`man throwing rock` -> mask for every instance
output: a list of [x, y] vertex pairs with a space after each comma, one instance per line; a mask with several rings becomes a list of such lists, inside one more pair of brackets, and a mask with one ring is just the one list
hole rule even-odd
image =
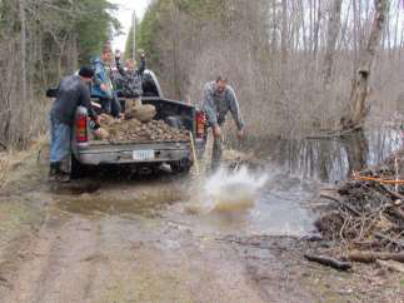
[[209, 82], [205, 85], [203, 93], [203, 109], [207, 116], [209, 125], [212, 129], [214, 140], [212, 155], [212, 170], [215, 170], [219, 166], [222, 155], [222, 127], [225, 121], [226, 115], [230, 111], [238, 129], [237, 135], [240, 140], [244, 135], [244, 127], [245, 125], [240, 112], [239, 104], [234, 91], [232, 87], [228, 85], [227, 79], [220, 76], [215, 81]]
[[94, 73], [93, 69], [89, 67], [82, 67], [79, 72], [79, 75], [66, 76], [59, 84], [57, 96], [50, 113], [51, 127], [50, 167], [49, 178], [52, 181], [60, 181], [64, 182], [69, 180], [69, 175], [61, 170], [61, 164], [64, 159], [70, 155], [71, 145], [71, 139], [77, 106], [83, 106], [87, 108], [89, 116], [95, 123], [94, 129], [99, 129], [99, 120], [96, 114], [93, 110], [91, 106], [90, 92], [89, 85], [92, 81]]

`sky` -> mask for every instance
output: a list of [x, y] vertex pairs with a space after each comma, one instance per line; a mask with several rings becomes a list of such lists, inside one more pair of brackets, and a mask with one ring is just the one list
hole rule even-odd
[[115, 15], [122, 24], [122, 28], [123, 34], [117, 37], [112, 41], [112, 45], [114, 49], [118, 49], [124, 51], [127, 34], [129, 30], [131, 24], [132, 14], [135, 9], [136, 13], [139, 20], [141, 20], [151, 0], [109, 0], [110, 2], [119, 6], [119, 8]]

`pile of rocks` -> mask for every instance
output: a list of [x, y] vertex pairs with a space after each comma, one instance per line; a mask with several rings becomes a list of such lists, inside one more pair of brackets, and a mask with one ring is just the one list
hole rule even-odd
[[134, 118], [126, 120], [115, 119], [109, 116], [103, 116], [102, 118], [101, 125], [105, 132], [102, 139], [107, 140], [112, 143], [123, 142], [159, 142], [183, 142], [189, 140], [189, 133], [184, 129], [180, 129], [169, 126], [168, 124], [161, 120], [152, 120], [146, 123], [144, 123], [139, 120]]

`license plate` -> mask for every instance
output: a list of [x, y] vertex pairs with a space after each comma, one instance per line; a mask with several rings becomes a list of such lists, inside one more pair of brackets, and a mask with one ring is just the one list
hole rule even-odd
[[137, 150], [133, 151], [133, 160], [141, 161], [152, 160], [156, 157], [155, 156], [154, 150]]

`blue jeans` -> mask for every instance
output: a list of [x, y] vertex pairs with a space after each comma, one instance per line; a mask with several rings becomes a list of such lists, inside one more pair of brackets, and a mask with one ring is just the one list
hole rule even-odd
[[99, 99], [103, 110], [104, 112], [113, 116], [114, 117], [119, 117], [119, 116], [121, 112], [121, 106], [119, 102], [119, 100], [116, 93], [113, 94], [115, 95], [111, 98], [101, 98]]
[[50, 117], [51, 127], [51, 134], [50, 161], [51, 163], [60, 162], [66, 158], [70, 154], [72, 129], [69, 125], [59, 122], [51, 113]]

